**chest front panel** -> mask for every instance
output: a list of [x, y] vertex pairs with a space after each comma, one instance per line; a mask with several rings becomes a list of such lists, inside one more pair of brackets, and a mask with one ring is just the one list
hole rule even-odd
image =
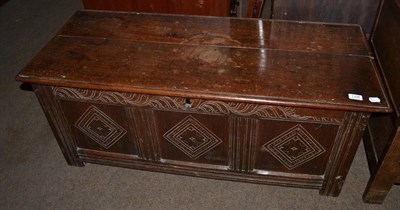
[[319, 110], [300, 108], [202, 100], [174, 97], [149, 95], [59, 87], [48, 87], [61, 110], [69, 128], [78, 152], [91, 151], [96, 151], [103, 155], [124, 154], [135, 160], [148, 160], [167, 164], [230, 171], [236, 171], [259, 174], [282, 172], [288, 175], [295, 174], [323, 175], [325, 171], [335, 140], [341, 137], [340, 130], [343, 124], [345, 112]]

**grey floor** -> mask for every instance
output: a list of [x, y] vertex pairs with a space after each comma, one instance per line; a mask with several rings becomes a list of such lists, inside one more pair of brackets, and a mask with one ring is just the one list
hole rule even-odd
[[20, 83], [13, 80], [15, 76], [57, 31], [74, 11], [83, 8], [79, 0], [11, 0], [0, 8], [0, 137], [0, 209], [400, 209], [400, 186], [394, 187], [383, 205], [369, 205], [363, 203], [361, 197], [369, 176], [365, 155], [361, 144], [340, 197], [324, 197], [319, 195], [317, 190], [300, 189], [205, 179], [133, 170], [88, 164], [83, 168], [70, 167], [65, 162], [58, 147], [36, 98], [32, 92], [19, 90]]

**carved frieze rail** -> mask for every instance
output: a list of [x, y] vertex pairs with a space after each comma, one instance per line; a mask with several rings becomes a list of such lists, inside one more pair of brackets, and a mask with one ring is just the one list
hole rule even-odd
[[152, 109], [161, 110], [183, 111], [204, 113], [211, 114], [231, 114], [249, 117], [254, 116], [263, 119], [276, 119], [302, 121], [308, 121], [338, 124], [342, 124], [342, 119], [323, 117], [300, 115], [296, 113], [296, 108], [290, 107], [277, 106], [243, 103], [206, 100], [193, 100], [189, 107], [185, 98], [164, 96], [139, 94], [135, 93], [128, 93], [109, 91], [102, 91], [76, 88], [56, 87], [52, 87], [53, 94], [56, 98], [65, 100], [84, 101], [104, 104], [117, 105], [129, 105], [139, 107], [148, 107]]

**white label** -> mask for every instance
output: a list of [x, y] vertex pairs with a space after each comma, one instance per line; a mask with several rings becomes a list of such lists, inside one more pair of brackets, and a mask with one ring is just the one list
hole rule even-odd
[[349, 93], [348, 96], [349, 99], [352, 100], [363, 101], [363, 96], [362, 95], [354, 94]]
[[379, 97], [369, 97], [369, 101], [372, 103], [380, 103], [381, 101]]

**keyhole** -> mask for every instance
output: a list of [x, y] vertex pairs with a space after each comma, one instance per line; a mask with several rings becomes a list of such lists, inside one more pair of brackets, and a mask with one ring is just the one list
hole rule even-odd
[[192, 100], [190, 99], [185, 99], [185, 107], [187, 108], [191, 108], [192, 104]]

